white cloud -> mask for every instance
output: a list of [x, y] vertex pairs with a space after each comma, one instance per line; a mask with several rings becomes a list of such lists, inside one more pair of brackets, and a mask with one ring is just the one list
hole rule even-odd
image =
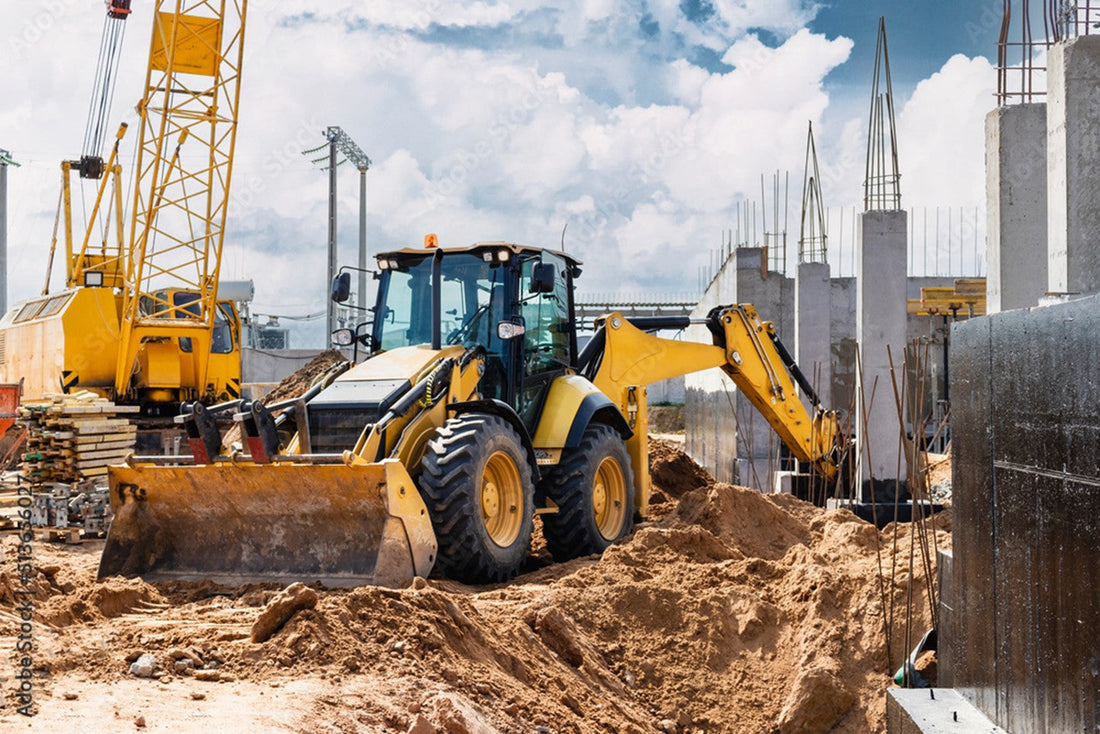
[[948, 60], [940, 70], [927, 79], [920, 82], [898, 115], [899, 154], [903, 197], [914, 206], [960, 205], [971, 206], [984, 202], [985, 160], [984, 118], [995, 104], [996, 68], [986, 59], [956, 55]]
[[[807, 120], [820, 121], [829, 104], [824, 78], [847, 59], [852, 42], [800, 30], [813, 8], [807, 1], [714, 1], [711, 21], [692, 24], [679, 10], [679, 3], [614, 0], [413, 3], [336, 1], [315, 6], [306, 18], [299, 3], [255, 4], [251, 11], [225, 276], [256, 279], [257, 301], [298, 313], [324, 306], [328, 176], [300, 152], [322, 145], [325, 127], [340, 124], [375, 161], [368, 177], [368, 239], [371, 250], [418, 245], [426, 232], [437, 231], [445, 244], [497, 239], [556, 246], [567, 222], [566, 247], [586, 261], [582, 291], [671, 292], [693, 291], [723, 228], [732, 227], [736, 203], [760, 199], [760, 173], [791, 171], [791, 211], [797, 213]], [[9, 172], [12, 298], [32, 296], [42, 279], [57, 193], [57, 161], [78, 152], [103, 9], [59, 1], [62, 12], [50, 17], [49, 40], [19, 45], [0, 79], [0, 143], [27, 165]], [[899, 117], [904, 195], [911, 201], [981, 197], [981, 118], [993, 102], [982, 90], [989, 63], [957, 57], [919, 87]], [[817, 128], [826, 201], [838, 205], [859, 201], [864, 144], [862, 119]], [[114, 120], [130, 109], [140, 88], [149, 20], [136, 10], [127, 41]], [[340, 261], [355, 262], [359, 179], [347, 165], [339, 170]], [[431, 23], [469, 30], [512, 24], [514, 42], [495, 47], [433, 36]], [[733, 70], [710, 72], [681, 57], [684, 38], [718, 51]], [[13, 39], [46, 22], [25, 3], [12, 13]], [[637, 25], [647, 11], [662, 29], [656, 39], [643, 39]], [[769, 28], [781, 42], [772, 48], [744, 28]]]

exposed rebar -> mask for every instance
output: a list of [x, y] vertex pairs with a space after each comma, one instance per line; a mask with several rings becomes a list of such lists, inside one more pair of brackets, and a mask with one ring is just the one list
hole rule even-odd
[[876, 51], [868, 129], [868, 142], [864, 186], [864, 211], [893, 211], [901, 209], [900, 179], [894, 106], [885, 22], [884, 17], [880, 17]]

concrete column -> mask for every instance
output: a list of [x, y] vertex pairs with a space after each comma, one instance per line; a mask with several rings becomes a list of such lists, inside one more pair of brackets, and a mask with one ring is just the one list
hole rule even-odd
[[995, 109], [986, 116], [987, 240], [987, 308], [989, 313], [1035, 306], [1047, 290], [1047, 109], [1045, 104], [1019, 104]]
[[899, 442], [899, 423], [893, 392], [887, 345], [891, 350], [900, 381], [903, 368], [907, 329], [907, 211], [866, 211], [860, 216], [857, 262], [857, 333], [862, 363], [862, 381], [857, 392], [862, 396], [857, 412], [857, 435], [865, 445], [860, 452], [861, 479], [894, 480], [898, 474]]
[[1048, 94], [1047, 99], [1049, 292], [1054, 293], [1100, 293], [1100, 129], [1096, 126], [1100, 115], [1100, 36], [1082, 36], [1070, 41], [1051, 46], [1048, 57]]
[[[794, 357], [800, 368], [814, 387], [823, 406], [827, 409], [834, 409], [831, 398], [831, 297], [830, 266], [826, 263], [807, 262], [797, 265], [795, 284], [794, 309], [795, 315], [794, 338]], [[804, 397], [804, 402], [811, 411], [813, 407]]]

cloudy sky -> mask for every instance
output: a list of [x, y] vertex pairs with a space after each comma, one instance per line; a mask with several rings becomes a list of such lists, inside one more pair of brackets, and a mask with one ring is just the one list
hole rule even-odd
[[[249, 9], [240, 128], [222, 277], [256, 281], [256, 312], [298, 316], [324, 311], [328, 176], [300, 153], [322, 144], [325, 126], [341, 125], [374, 159], [368, 180], [370, 250], [420, 244], [426, 232], [436, 232], [445, 245], [497, 239], [557, 247], [566, 224], [565, 247], [586, 262], [582, 292], [673, 295], [697, 293], [724, 231], [735, 227], [736, 209], [760, 203], [761, 175], [790, 171], [790, 260], [795, 258], [807, 123], [813, 121], [838, 269], [850, 269], [850, 214], [841, 234], [836, 213], [860, 204], [877, 18], [886, 15], [898, 119], [903, 206], [923, 211], [962, 211], [963, 270], [978, 269], [972, 251], [984, 232], [983, 116], [994, 106], [996, 40], [1001, 0], [558, 0], [536, 3], [525, 0], [330, 0], [312, 5], [289, 0], [254, 0]], [[41, 290], [58, 191], [58, 162], [80, 153], [104, 15], [101, 0], [50, 0], [36, 3], [5, 3], [0, 24], [0, 143], [23, 167], [9, 170], [9, 303]], [[111, 124], [135, 120], [151, 28], [151, 0], [133, 0]], [[358, 176], [349, 165], [340, 175], [340, 260], [353, 265], [357, 250]], [[324, 320], [302, 326], [297, 346], [319, 346]]]

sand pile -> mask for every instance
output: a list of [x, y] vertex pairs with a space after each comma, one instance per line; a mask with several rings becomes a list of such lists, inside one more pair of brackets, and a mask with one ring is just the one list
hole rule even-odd
[[[337, 350], [327, 350], [317, 355], [301, 368], [282, 380], [279, 384], [260, 399], [264, 405], [271, 405], [277, 402], [301, 396], [308, 390], [318, 378], [337, 366], [348, 361], [347, 357]], [[239, 424], [234, 423], [225, 429], [222, 438], [223, 452], [228, 453], [232, 450], [234, 444], [241, 442], [241, 429]]]
[[[320, 719], [346, 731], [529, 732], [540, 726], [551, 732], [863, 732], [884, 730], [884, 692], [903, 652], [899, 643], [888, 663], [882, 621], [893, 605], [898, 630], [910, 584], [914, 585], [917, 638], [929, 626], [923, 572], [908, 577], [909, 527], [901, 528], [896, 545], [892, 526], [881, 534], [846, 511], [823, 511], [788, 497], [775, 498], [715, 482], [669, 444], [657, 444], [653, 453], [653, 476], [669, 511], [663, 519], [640, 526], [632, 538], [601, 556], [546, 566], [497, 587], [469, 587], [444, 580], [419, 580], [409, 589], [322, 590], [283, 622], [287, 594], [272, 586], [217, 589], [208, 584], [158, 584], [155, 588], [138, 581], [94, 582], [94, 567], [79, 558], [70, 572], [53, 574], [72, 588], [47, 583], [39, 615], [58, 630], [44, 641], [51, 675], [71, 669], [90, 679], [108, 681], [129, 677], [129, 663], [145, 652], [156, 656], [155, 678], [279, 682], [315, 676], [361, 692], [311, 706]], [[273, 601], [285, 605], [267, 641], [252, 643], [253, 626]], [[884, 600], [878, 580], [880, 541], [882, 564], [898, 576]], [[948, 517], [937, 519], [936, 544], [949, 545]]]
[[347, 357], [338, 350], [328, 350], [319, 354], [301, 368], [284, 379], [264, 397], [262, 401], [266, 406], [280, 401], [300, 396], [310, 388], [315, 380], [336, 365], [348, 361]]

